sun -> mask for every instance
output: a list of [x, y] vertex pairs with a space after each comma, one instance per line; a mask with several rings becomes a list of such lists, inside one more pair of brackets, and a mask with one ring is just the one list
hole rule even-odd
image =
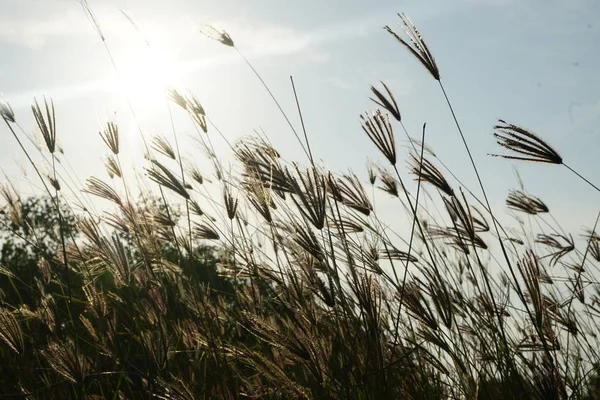
[[117, 90], [127, 97], [134, 107], [149, 108], [163, 107], [165, 103], [165, 93], [168, 88], [180, 87], [182, 83], [182, 79], [178, 71], [176, 63], [171, 62], [165, 54], [158, 53], [148, 47], [129, 54], [117, 63], [118, 76], [109, 84], [112, 88]]

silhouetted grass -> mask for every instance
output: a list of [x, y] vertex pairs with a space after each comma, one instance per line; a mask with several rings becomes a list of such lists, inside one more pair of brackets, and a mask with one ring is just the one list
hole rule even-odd
[[[401, 173], [396, 134], [397, 125], [407, 134], [393, 90], [384, 84], [385, 93], [372, 87], [378, 109], [361, 114], [361, 126], [382, 156], [381, 162], [369, 164], [365, 181], [356, 173], [336, 173], [313, 161], [307, 137], [305, 144], [289, 124], [309, 159], [289, 162], [263, 137], [247, 137], [230, 146], [238, 165], [225, 170], [208, 136], [218, 131], [195, 95], [169, 90], [167, 97], [196, 124], [199, 142], [214, 169], [206, 172], [181, 155], [174, 124], [174, 148], [165, 137], [143, 138], [147, 156], [146, 183], [160, 186], [160, 197], [134, 200], [133, 178], [122, 169], [118, 121], [109, 121], [99, 132], [111, 155], [105, 160], [111, 183], [90, 176], [84, 187], [73, 187], [72, 175], [57, 161], [55, 113], [51, 98], [31, 108], [47, 147], [38, 151], [52, 163], [52, 175], [45, 178], [22, 143], [22, 132], [8, 103], [0, 104], [0, 115], [43, 182], [49, 203], [36, 198], [24, 199], [7, 183], [0, 192], [6, 203], [0, 215], [2, 238], [0, 281], [0, 395], [18, 398], [113, 398], [210, 399], [264, 398], [299, 399], [497, 399], [597, 398], [599, 308], [596, 273], [600, 257], [597, 219], [586, 233], [586, 248], [579, 248], [572, 236], [543, 218], [553, 213], [543, 201], [523, 190], [510, 192], [505, 204], [533, 223], [526, 225], [515, 218], [515, 228], [499, 221], [491, 208], [465, 135], [442, 85], [442, 91], [479, 180], [483, 201], [463, 186], [428, 146], [424, 125], [420, 141], [410, 140], [409, 172], [417, 181], [417, 191], [411, 194]], [[500, 145], [516, 154], [504, 158], [566, 165], [556, 151], [540, 137], [514, 124], [489, 122]], [[407, 39], [385, 27], [441, 84], [440, 72], [431, 51], [412, 21], [400, 16]], [[380, 195], [394, 199], [395, 214], [407, 217], [409, 234], [395, 232], [375, 204]], [[221, 43], [241, 53], [227, 33], [211, 29], [204, 31]], [[92, 204], [90, 194], [110, 205], [102, 212], [90, 207], [80, 212], [77, 204]], [[82, 2], [112, 60], [109, 46], [90, 7]], [[264, 85], [289, 123], [288, 117], [248, 59], [243, 58]], [[590, 181], [566, 166], [595, 189]], [[66, 188], [78, 197], [65, 196]]]

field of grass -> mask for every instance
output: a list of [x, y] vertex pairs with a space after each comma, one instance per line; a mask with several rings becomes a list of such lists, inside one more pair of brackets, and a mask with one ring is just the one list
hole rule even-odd
[[[199, 145], [213, 169], [201, 171], [181, 156], [176, 129], [170, 137], [142, 137], [146, 159], [145, 183], [157, 186], [159, 196], [144, 195], [123, 165], [118, 121], [108, 121], [99, 132], [110, 156], [104, 161], [111, 180], [91, 177], [79, 188], [57, 144], [56, 111], [51, 97], [33, 101], [32, 114], [44, 142], [36, 155], [26, 149], [31, 136], [22, 129], [8, 102], [0, 103], [4, 135], [11, 135], [37, 174], [44, 191], [35, 197], [22, 197], [8, 181], [0, 189], [3, 200], [0, 219], [0, 398], [87, 399], [264, 399], [600, 399], [599, 359], [600, 289], [596, 276], [600, 260], [598, 218], [588, 222], [584, 240], [577, 241], [556, 222], [544, 201], [521, 189], [508, 193], [505, 204], [514, 214], [514, 221], [501, 221], [485, 190], [494, 183], [481, 180], [469, 146], [469, 134], [461, 128], [434, 57], [413, 22], [400, 14], [400, 28], [385, 27], [389, 38], [436, 81], [455, 123], [452, 133], [465, 147], [456, 157], [468, 157], [479, 185], [467, 188], [428, 145], [426, 124], [420, 132], [409, 132], [403, 124], [401, 106], [384, 82], [370, 88], [374, 110], [359, 115], [362, 128], [381, 156], [361, 174], [331, 171], [314, 159], [305, 126], [295, 127], [250, 62], [238, 51], [282, 113], [306, 157], [285, 161], [265, 136], [247, 137], [229, 146], [237, 165], [226, 168], [209, 139], [222, 134], [192, 92], [169, 88], [165, 96], [195, 123]], [[498, 145], [498, 156], [520, 162], [553, 164], [567, 169], [593, 193], [599, 190], [592, 178], [580, 175], [549, 143], [526, 128], [502, 120], [489, 122]], [[377, 209], [375, 199], [383, 196], [409, 223], [405, 234], [395, 231]], [[223, 45], [235, 48], [235, 38], [209, 27], [203, 32]], [[399, 141], [407, 140], [410, 158], [400, 160]], [[84, 9], [104, 40], [91, 8]]]

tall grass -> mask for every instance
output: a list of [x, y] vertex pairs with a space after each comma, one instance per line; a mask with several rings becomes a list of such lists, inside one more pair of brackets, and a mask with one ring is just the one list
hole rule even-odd
[[[598, 220], [590, 224], [583, 249], [557, 225], [544, 201], [522, 190], [509, 192], [505, 205], [515, 213], [515, 227], [500, 221], [491, 206], [465, 135], [443, 85], [441, 89], [477, 176], [483, 200], [462, 184], [428, 146], [425, 124], [419, 141], [410, 138], [392, 89], [383, 83], [384, 91], [372, 87], [376, 109], [360, 115], [363, 130], [381, 154], [381, 161], [369, 165], [365, 180], [355, 173], [336, 173], [314, 162], [306, 130], [303, 141], [259, 73], [226, 33], [212, 29], [207, 31], [222, 44], [235, 48], [270, 94], [308, 158], [289, 162], [262, 136], [244, 138], [229, 146], [237, 165], [226, 170], [209, 137], [220, 132], [194, 94], [170, 89], [166, 98], [191, 118], [213, 171], [202, 171], [180, 153], [176, 126], [172, 124], [175, 149], [165, 137], [143, 139], [147, 156], [146, 183], [160, 186], [159, 200], [134, 198], [135, 187], [122, 168], [118, 121], [109, 121], [99, 132], [111, 155], [105, 161], [112, 183], [91, 176], [84, 187], [75, 187], [73, 176], [57, 159], [55, 113], [51, 99], [32, 105], [33, 114], [47, 147], [38, 151], [51, 162], [52, 174], [46, 179], [21, 140], [24, 134], [7, 102], [0, 105], [0, 116], [37, 172], [58, 220], [37, 220], [29, 202], [7, 185], [0, 191], [6, 202], [0, 219], [4, 233], [0, 294], [0, 395], [18, 398], [89, 398], [234, 399], [241, 398], [324, 399], [496, 399], [532, 399], [595, 398], [598, 367], [599, 293], [595, 275], [600, 259], [600, 236], [596, 233]], [[597, 191], [597, 186], [564, 162], [557, 151], [540, 137], [514, 124], [490, 121], [490, 128], [511, 159], [564, 165]], [[413, 23], [401, 14], [404, 36], [386, 28], [441, 84], [440, 72], [431, 52]], [[391, 228], [374, 203], [383, 196], [394, 199], [397, 213], [406, 215], [411, 229], [406, 237]], [[409, 176], [417, 180], [416, 193], [411, 193], [400, 165], [396, 133], [399, 127], [410, 139]], [[90, 7], [82, 1], [115, 68], [108, 44]], [[76, 204], [99, 204], [87, 196], [101, 199], [108, 205], [102, 213], [91, 206], [78, 213]], [[29, 249], [24, 253], [6, 253], [16, 243]], [[46, 246], [46, 235], [53, 239], [55, 246]], [[66, 188], [76, 196], [62, 195]]]

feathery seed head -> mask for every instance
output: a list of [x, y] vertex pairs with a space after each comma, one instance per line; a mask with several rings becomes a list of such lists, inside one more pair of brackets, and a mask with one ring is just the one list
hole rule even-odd
[[111, 155], [110, 155], [105, 158], [105, 166], [109, 175], [111, 179], [115, 177], [116, 176], [120, 178], [122, 177], [122, 172], [116, 159]]
[[205, 133], [207, 133], [207, 127], [205, 110], [197, 98], [193, 94], [189, 94], [187, 101], [187, 109], [189, 114], [202, 130]]
[[167, 90], [169, 99], [178, 105], [183, 109], [187, 111], [189, 115], [200, 127], [205, 134], [207, 131], [206, 115], [204, 109], [200, 102], [194, 94], [190, 90], [186, 95], [182, 95], [178, 90], [171, 88]]
[[90, 177], [86, 182], [86, 187], [83, 191], [112, 201], [118, 205], [122, 206], [123, 205], [122, 201], [120, 197], [110, 186], [103, 182], [99, 179], [94, 177]]
[[327, 195], [326, 197], [327, 186], [325, 177], [316, 168], [308, 169], [305, 171], [300, 171], [299, 167], [296, 166], [297, 178], [288, 172], [288, 180], [292, 188], [292, 199], [301, 212], [309, 221], [314, 226], [319, 230], [323, 229], [325, 221], [326, 211], [326, 205]]
[[451, 197], [454, 196], [453, 190], [441, 172], [427, 159], [423, 158], [422, 163], [415, 155], [410, 154], [412, 167], [411, 169], [413, 174], [417, 175], [417, 180], [428, 182], [436, 187], [446, 194]]
[[131, 230], [127, 223], [126, 219], [122, 216], [117, 214], [108, 212], [104, 212], [103, 219], [107, 224], [121, 232], [125, 233], [129, 233]]
[[408, 38], [408, 41], [403, 38], [392, 30], [388, 25], [383, 28], [394, 37], [399, 42], [407, 48], [422, 64], [436, 80], [440, 81], [440, 73], [435, 60], [424, 40], [422, 36], [412, 21], [403, 13], [398, 15], [401, 21], [400, 25], [405, 34]]
[[[538, 235], [535, 241], [538, 243], [548, 246], [557, 250], [553, 253], [547, 255], [551, 257], [550, 260], [550, 265], [555, 265], [559, 259], [575, 249], [574, 241], [572, 236], [566, 237], [568, 236], [555, 234], [550, 235], [544, 234], [538, 234]], [[560, 238], [567, 244], [562, 244], [558, 239]]]
[[59, 181], [52, 176], [53, 175], [48, 174], [47, 177], [51, 185], [56, 191], [60, 191], [61, 189]]
[[516, 125], [506, 123], [504, 120], [499, 120], [500, 124], [494, 127], [496, 140], [498, 144], [513, 152], [517, 153], [517, 155], [501, 155], [493, 154], [492, 156], [525, 161], [540, 162], [554, 164], [562, 164], [562, 158], [553, 148], [536, 135]]
[[24, 348], [23, 334], [19, 322], [13, 313], [2, 307], [0, 307], [0, 338], [14, 351], [18, 354], [21, 354]]
[[245, 180], [243, 184], [248, 200], [267, 222], [272, 223], [273, 221], [271, 210], [277, 208], [272, 197], [271, 192], [268, 188], [263, 187], [257, 180]]
[[235, 218], [238, 204], [238, 200], [236, 196], [236, 199], [231, 192], [230, 184], [224, 183], [224, 189], [223, 194], [225, 206], [229, 220], [233, 220]]
[[202, 174], [196, 166], [192, 166], [191, 168], [190, 166], [188, 173], [191, 178], [199, 184], [202, 185], [204, 181], [204, 178]]
[[106, 126], [103, 132], [99, 132], [101, 137], [109, 149], [113, 154], [118, 155], [119, 153], [119, 130], [118, 126], [115, 122], [109, 121]]
[[597, 233], [593, 231], [588, 229], [583, 235], [588, 243], [588, 247], [590, 254], [596, 261], [600, 262], [600, 237]]
[[194, 230], [195, 235], [199, 238], [202, 239], [215, 240], [219, 240], [220, 238], [219, 234], [213, 229], [210, 227], [204, 224], [195, 223]]
[[384, 191], [394, 197], [398, 197], [399, 195], [398, 185], [400, 185], [400, 183], [390, 172], [385, 169], [380, 167], [379, 169], [379, 173], [381, 184], [378, 188]]
[[52, 155], [56, 149], [56, 137], [55, 116], [55, 112], [53, 100], [48, 101], [44, 95], [45, 116], [36, 98], [31, 106], [36, 122], [44, 140], [48, 150]]
[[383, 249], [379, 250], [379, 255], [386, 258], [390, 260], [396, 260], [404, 262], [410, 262], [414, 263], [418, 262], [418, 258], [406, 252], [400, 250], [390, 245], [386, 245]]
[[521, 191], [512, 190], [507, 198], [506, 203], [509, 208], [517, 211], [521, 211], [533, 215], [540, 213], [546, 213], [550, 211], [543, 201], [536, 197], [531, 196]]
[[392, 165], [396, 165], [396, 152], [395, 141], [392, 127], [389, 121], [389, 116], [383, 114], [379, 109], [369, 115], [368, 113], [360, 116], [362, 128], [371, 140]]
[[51, 367], [59, 374], [68, 380], [74, 383], [82, 383], [91, 368], [89, 361], [79, 350], [71, 338], [62, 343], [52, 342], [48, 346], [42, 353], [46, 358]]
[[370, 184], [373, 185], [375, 184], [377, 177], [376, 167], [374, 163], [372, 161], [368, 161], [367, 164], [367, 170]]
[[185, 110], [187, 110], [188, 109], [187, 102], [186, 98], [182, 95], [181, 95], [179, 91], [173, 88], [168, 88], [167, 90], [167, 94], [168, 98], [176, 104], [178, 105]]
[[397, 121], [401, 122], [401, 116], [400, 111], [393, 95], [387, 85], [383, 81], [381, 82], [387, 93], [389, 99], [375, 87], [371, 85], [371, 90], [377, 98], [377, 99], [370, 98], [374, 103], [388, 111]]
[[341, 202], [343, 201], [343, 197], [340, 188], [339, 188], [337, 179], [335, 178], [331, 172], [328, 172], [327, 181], [327, 189], [330, 194], [336, 202]]
[[164, 137], [158, 136], [153, 138], [152, 142], [152, 146], [155, 150], [164, 155], [174, 160], [176, 159], [176, 155], [170, 143]]
[[202, 29], [200, 31], [201, 33], [210, 38], [216, 40], [225, 45], [230, 47], [234, 47], [234, 43], [232, 39], [227, 32], [218, 29], [211, 25], [207, 25]]
[[370, 201], [359, 179], [355, 174], [351, 173], [352, 174], [345, 175], [340, 179], [337, 180], [337, 187], [342, 198], [342, 203], [349, 207], [358, 211], [368, 216], [373, 209]]
[[12, 108], [8, 102], [1, 98], [0, 99], [0, 114], [3, 118], [5, 121], [14, 123], [15, 121], [15, 117]]
[[184, 198], [189, 200], [190, 196], [183, 184], [180, 181], [169, 169], [156, 160], [151, 160], [153, 167], [147, 168], [146, 169], [149, 178], [160, 185], [168, 188], [175, 192]]

